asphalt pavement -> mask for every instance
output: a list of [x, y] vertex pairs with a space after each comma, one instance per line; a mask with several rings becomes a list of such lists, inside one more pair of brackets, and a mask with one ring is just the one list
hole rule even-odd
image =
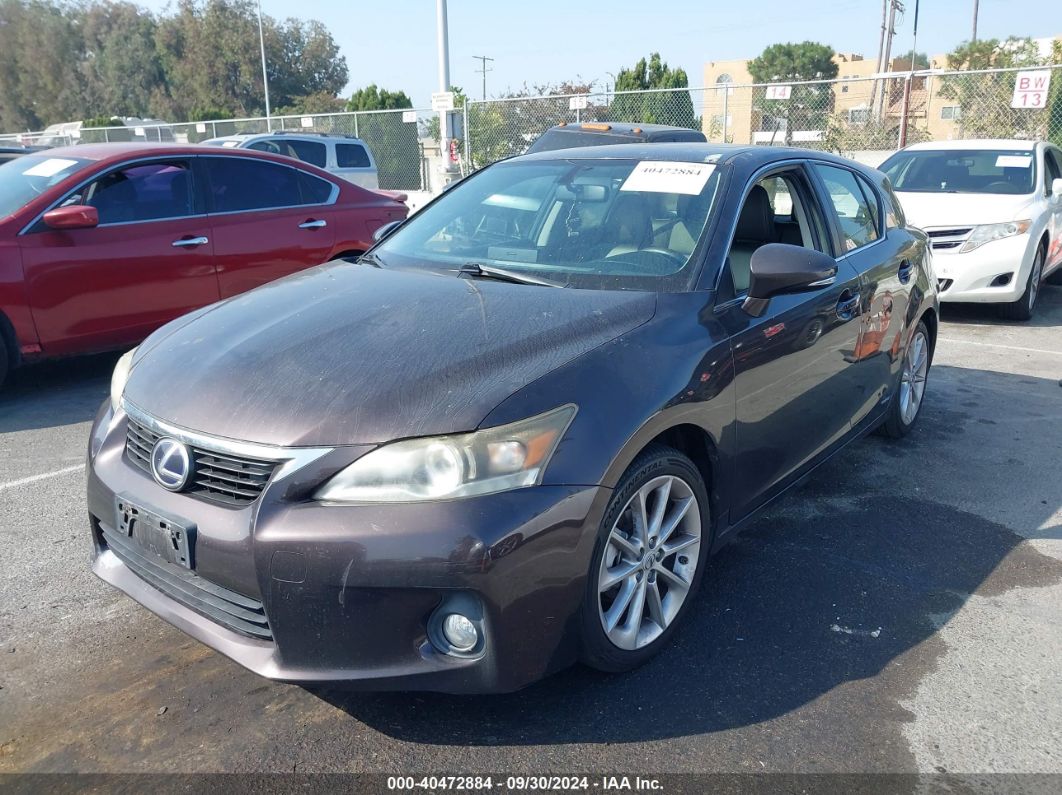
[[91, 418], [106, 394], [115, 355], [84, 358], [23, 369], [0, 400], [0, 772], [337, 772], [418, 773], [907, 772], [941, 773], [1062, 772], [1062, 288], [1047, 287], [1036, 320], [1028, 324], [1003, 323], [987, 308], [946, 307], [920, 428], [901, 443], [869, 436], [833, 459], [712, 561], [701, 593], [674, 645], [637, 672], [613, 677], [574, 667], [516, 694], [477, 697], [307, 689], [267, 682], [178, 632], [90, 574], [82, 463]]

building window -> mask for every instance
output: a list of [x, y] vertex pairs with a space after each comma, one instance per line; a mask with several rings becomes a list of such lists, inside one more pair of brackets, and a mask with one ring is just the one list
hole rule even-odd
[[[728, 73], [724, 73], [719, 75], [715, 81], [717, 85], [728, 85], [734, 83], [732, 76]], [[727, 95], [733, 95], [734, 91], [733, 87], [727, 87]]]
[[863, 107], [856, 107], [848, 110], [848, 122], [851, 124], [864, 124], [869, 121], [870, 115], [870, 109]]
[[[724, 117], [721, 115], [712, 115], [712, 124], [714, 128], [722, 129], [724, 122]], [[726, 126], [729, 128], [733, 126], [733, 120], [732, 115], [728, 114], [726, 117]]]
[[943, 106], [941, 109], [940, 116], [942, 120], [958, 120], [961, 116], [961, 110], [960, 106]]

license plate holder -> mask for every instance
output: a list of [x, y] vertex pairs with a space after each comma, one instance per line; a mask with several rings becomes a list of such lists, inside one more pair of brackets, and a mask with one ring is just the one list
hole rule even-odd
[[189, 569], [194, 569], [194, 558], [196, 526], [186, 520], [174, 518], [149, 509], [119, 494], [115, 499], [116, 528], [118, 532], [130, 538], [146, 551], [153, 553], [165, 561]]

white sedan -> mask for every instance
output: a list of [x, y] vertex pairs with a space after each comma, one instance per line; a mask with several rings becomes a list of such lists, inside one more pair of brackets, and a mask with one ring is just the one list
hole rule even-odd
[[1032, 316], [1041, 282], [1062, 283], [1062, 150], [1050, 143], [1015, 140], [967, 140], [915, 144], [894, 154], [879, 167], [892, 181], [910, 223], [922, 228], [930, 236], [941, 301], [997, 303], [1006, 317], [1025, 321]]

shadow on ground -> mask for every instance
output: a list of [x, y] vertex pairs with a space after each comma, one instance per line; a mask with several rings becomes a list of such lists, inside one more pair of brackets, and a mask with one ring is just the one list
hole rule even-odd
[[90, 421], [109, 392], [110, 376], [121, 352], [67, 358], [21, 367], [9, 375], [6, 383], [0, 390], [0, 433], [46, 428]]
[[[473, 698], [426, 694], [361, 694], [337, 689], [315, 690], [315, 694], [377, 730], [407, 742], [454, 745], [601, 743], [633, 742], [728, 730], [773, 719], [829, 694], [843, 684], [880, 675], [908, 651], [927, 640], [976, 591], [985, 596], [1018, 587], [1045, 586], [1062, 580], [1062, 563], [1035, 551], [1005, 527], [932, 498], [963, 473], [933, 471], [934, 450], [965, 445], [988, 429], [976, 423], [1008, 394], [1000, 390], [984, 395], [981, 411], [971, 411], [956, 401], [969, 384], [992, 382], [1022, 390], [1041, 389], [1053, 396], [1058, 386], [1039, 379], [941, 366], [933, 375], [942, 387], [928, 403], [915, 435], [899, 443], [869, 436], [820, 468], [803, 486], [780, 501], [710, 564], [703, 588], [675, 643], [643, 668], [626, 675], [606, 676], [581, 668], [566, 671], [516, 694]], [[905, 663], [903, 686], [914, 688], [922, 674], [916, 656]], [[1018, 455], [1021, 442], [999, 434], [997, 456]], [[1059, 504], [1036, 505], [1031, 522], [1046, 520]], [[904, 694], [898, 690], [888, 698], [893, 705]]]

